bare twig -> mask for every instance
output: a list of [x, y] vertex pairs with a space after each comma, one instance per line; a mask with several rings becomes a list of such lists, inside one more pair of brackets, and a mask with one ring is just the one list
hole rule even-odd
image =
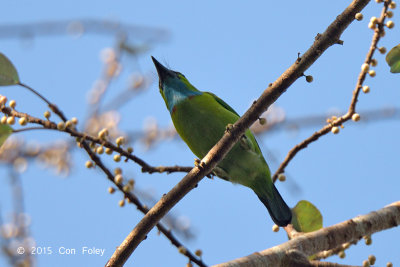
[[[27, 122], [42, 125], [44, 128], [43, 129], [62, 131], [67, 133], [74, 137], [80, 138], [80, 139], [98, 144], [111, 149], [112, 150], [133, 161], [142, 167], [141, 171], [144, 173], [160, 173], [167, 172], [165, 173], [182, 172], [189, 172], [193, 167], [175, 166], [152, 166], [150, 165], [142, 159], [132, 154], [125, 150], [121, 147], [114, 144], [106, 140], [88, 135], [84, 133], [79, 132], [74, 129], [70, 128], [66, 128], [65, 130], [59, 130], [56, 123], [48, 120], [44, 120], [30, 115], [26, 113], [19, 112], [13, 109], [6, 107], [2, 107], [0, 111], [9, 116], [19, 117], [19, 118], [23, 117], [27, 119]], [[16, 130], [13, 132], [20, 132], [23, 130]]]
[[38, 92], [29, 86], [25, 84], [21, 83], [19, 83], [19, 85], [27, 89], [36, 95], [40, 98], [45, 102], [48, 104], [49, 108], [65, 122], [67, 119], [63, 113], [56, 105], [52, 103], [48, 100], [42, 95]]
[[354, 218], [332, 226], [324, 228], [314, 232], [304, 234], [289, 241], [279, 245], [260, 252], [254, 253], [248, 256], [224, 263], [216, 265], [216, 267], [272, 266], [289, 266], [285, 263], [290, 259], [290, 251], [296, 250], [308, 256], [314, 255], [318, 252], [335, 248], [342, 244], [360, 239], [364, 236], [368, 236], [374, 233], [395, 227], [400, 224], [400, 201], [391, 204], [377, 211], [372, 212], [366, 215], [359, 216]]
[[169, 32], [163, 29], [125, 24], [118, 21], [93, 19], [87, 18], [82, 18], [74, 20], [64, 20], [33, 22], [18, 24], [2, 24], [0, 27], [0, 38], [11, 38], [32, 37], [54, 35], [63, 35], [67, 33], [71, 33], [78, 36], [83, 33], [90, 33], [112, 35], [125, 35], [137, 42], [144, 43], [149, 43], [164, 42], [168, 40], [170, 36]]
[[117, 249], [105, 266], [122, 266], [137, 247], [145, 238], [147, 234], [175, 204], [179, 201], [208, 173], [210, 173], [220, 160], [224, 157], [243, 134], [278, 97], [285, 92], [287, 88], [299, 78], [322, 54], [325, 50], [336, 43], [339, 39], [342, 33], [350, 24], [354, 19], [355, 14], [363, 9], [369, 2], [369, 0], [354, 0], [335, 20], [327, 29], [327, 30], [316, 39], [310, 49], [288, 69], [268, 88], [263, 93], [257, 101], [255, 101], [248, 111], [236, 122], [230, 130], [226, 132], [220, 141], [208, 152], [199, 165], [194, 168], [151, 209], [137, 225]]
[[[127, 199], [136, 206], [138, 210], [145, 214], [150, 210], [144, 205], [141, 202], [132, 192], [127, 192], [123, 189], [123, 185], [119, 184], [114, 181], [114, 176], [108, 168], [106, 168], [99, 157], [91, 150], [89, 146], [86, 142], [82, 142], [81, 144], [86, 151], [90, 157], [95, 163], [106, 175], [109, 180], [123, 193], [125, 198]], [[155, 224], [159, 231], [167, 237], [175, 247], [179, 248], [183, 248], [184, 246], [164, 225], [160, 223]], [[207, 266], [202, 260], [194, 255], [189, 249], [185, 247], [185, 249], [181, 250], [184, 255], [189, 258], [189, 260], [195, 263], [199, 266], [203, 267]]]
[[[284, 172], [285, 169], [289, 163], [299, 151], [305, 148], [313, 142], [317, 141], [320, 137], [329, 133], [334, 126], [340, 126], [345, 122], [351, 119], [356, 112], [356, 105], [361, 88], [368, 72], [361, 70], [357, 80], [355, 88], [353, 91], [353, 95], [347, 113], [340, 117], [335, 119], [318, 131], [291, 149], [273, 176], [273, 183], [278, 179], [278, 175]], [[369, 50], [367, 53], [364, 63], [370, 65], [373, 55], [377, 47], [377, 44], [380, 39], [384, 26], [384, 21], [386, 17], [386, 12], [391, 1], [384, 1], [384, 6], [383, 8], [375, 30]]]
[[[129, 153], [118, 146], [116, 146], [110, 142], [89, 136], [83, 133], [78, 132], [70, 127], [63, 130], [57, 129], [57, 124], [51, 121], [34, 117], [26, 113], [19, 112], [14, 109], [3, 106], [0, 110], [2, 112], [8, 116], [22, 117], [26, 118], [28, 122], [38, 124], [43, 126], [43, 129], [55, 130], [68, 133], [72, 136], [82, 138], [80, 143], [95, 163], [106, 175], [109, 180], [123, 193], [125, 198], [135, 205], [139, 211], [145, 214], [150, 210], [131, 192], [125, 192], [122, 185], [115, 183], [114, 176], [105, 166], [100, 159], [91, 149], [87, 142], [94, 142], [110, 148], [117, 152], [118, 152], [142, 166], [142, 172], [154, 173], [155, 172], [165, 172], [169, 173], [174, 172], [186, 172], [190, 171], [190, 167], [173, 166], [169, 167], [162, 166], [156, 167], [151, 166], [141, 159]], [[176, 238], [169, 229], [167, 229], [162, 223], [157, 223], [156, 227], [158, 228], [160, 232], [170, 240], [173, 245], [179, 249], [181, 247], [185, 248], [182, 252], [189, 260], [195, 263], [199, 266], [207, 266], [201, 259], [197, 257]], [[62, 114], [61, 110], [59, 114]]]

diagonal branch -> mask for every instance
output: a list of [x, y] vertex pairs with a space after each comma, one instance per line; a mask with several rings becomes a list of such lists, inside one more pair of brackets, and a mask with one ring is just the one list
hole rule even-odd
[[342, 244], [358, 240], [364, 236], [368, 236], [374, 233], [400, 225], [400, 201], [391, 204], [377, 211], [374, 211], [368, 214], [360, 216], [354, 218], [332, 226], [324, 228], [314, 232], [304, 234], [280, 245], [268, 249], [260, 252], [254, 253], [246, 257], [241, 258], [228, 262], [216, 265], [215, 267], [220, 267], [271, 266], [287, 266], [288, 260], [290, 263], [290, 251], [296, 250], [305, 255], [310, 256], [319, 252], [335, 248]]
[[167, 212], [191, 190], [197, 185], [206, 174], [210, 173], [220, 160], [224, 157], [243, 134], [261, 115], [264, 111], [284, 93], [290, 85], [294, 83], [322, 54], [327, 49], [338, 42], [341, 35], [354, 19], [356, 13], [360, 12], [371, 0], [354, 0], [332, 23], [323, 34], [317, 36], [313, 44], [302, 57], [297, 59], [295, 63], [288, 69], [273, 83], [263, 93], [258, 100], [254, 102], [247, 112], [236, 122], [230, 130], [226, 132], [222, 138], [208, 153], [203, 159], [199, 166], [194, 167], [180, 182], [165, 195], [161, 199], [142, 219], [116, 250], [105, 266], [122, 266], [137, 247], [146, 237], [148, 233]]
[[[338, 118], [335, 119], [313, 134], [309, 137], [298, 144], [290, 150], [284, 160], [280, 165], [278, 169], [273, 176], [273, 183], [278, 179], [278, 175], [284, 172], [285, 169], [289, 163], [295, 156], [299, 151], [307, 147], [310, 143], [317, 141], [321, 137], [329, 133], [334, 126], [340, 126], [345, 122], [351, 119], [356, 112], [356, 105], [360, 91], [361, 91], [362, 85], [366, 78], [367, 72], [362, 69], [359, 74], [350, 104], [347, 113]], [[378, 21], [378, 26], [375, 30], [374, 34], [372, 38], [371, 44], [366, 56], [364, 63], [370, 65], [374, 53], [377, 47], [378, 42], [382, 36], [382, 32], [384, 32], [384, 21], [386, 17], [386, 12], [391, 1], [385, 1], [384, 6], [382, 10], [381, 15]]]
[[[86, 151], [90, 157], [96, 164], [106, 175], [109, 180], [123, 193], [125, 198], [127, 199], [136, 206], [138, 210], [145, 214], [148, 212], [148, 208], [143, 204], [141, 202], [138, 197], [134, 194], [123, 189], [123, 185], [116, 183], [114, 179], [114, 176], [109, 169], [105, 167], [105, 166], [99, 157], [91, 150], [89, 145], [85, 141], [81, 142], [82, 146]], [[168, 238], [175, 247], [179, 248], [184, 247], [182, 243], [173, 235], [171, 231], [166, 228], [162, 223], [158, 222], [156, 226], [160, 232]], [[198, 266], [203, 267], [207, 266], [202, 260], [202, 259], [197, 257], [189, 250], [186, 247], [182, 253], [183, 254], [190, 259], [188, 260], [195, 262]]]
[[[189, 172], [191, 168], [178, 166], [165, 166], [153, 167], [141, 159], [124, 150], [120, 147], [115, 145], [110, 142], [81, 133], [72, 128], [67, 128], [63, 130], [57, 128], [57, 124], [51, 121], [38, 118], [25, 113], [19, 112], [14, 109], [2, 106], [4, 107], [0, 107], [0, 111], [8, 116], [12, 116], [22, 118], [26, 118], [29, 123], [36, 123], [44, 127], [25, 128], [25, 130], [42, 129], [55, 130], [68, 133], [73, 137], [77, 137], [81, 138], [80, 145], [86, 151], [93, 162], [103, 171], [107, 178], [109, 180], [124, 194], [124, 198], [128, 199], [132, 203], [136, 206], [138, 210], [145, 214], [150, 210], [142, 203], [136, 195], [131, 192], [126, 192], [121, 184], [115, 183], [114, 176], [111, 172], [103, 163], [100, 158], [89, 146], [88, 142], [98, 143], [111, 148], [137, 163], [142, 166], [142, 172], [154, 173], [155, 172], [165, 172], [169, 173], [174, 172]], [[202, 267], [207, 266], [200, 257], [197, 257], [179, 241], [171, 231], [161, 223], [159, 222], [155, 225], [161, 233], [177, 248], [186, 248], [181, 253], [187, 257], [191, 261]], [[59, 115], [64, 122], [67, 120], [64, 115]], [[20, 130], [15, 130], [12, 132], [21, 132], [24, 128]], [[57, 114], [63, 114], [60, 109]]]

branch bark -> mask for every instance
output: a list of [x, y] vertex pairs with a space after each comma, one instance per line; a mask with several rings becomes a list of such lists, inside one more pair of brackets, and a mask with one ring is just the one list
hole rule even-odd
[[137, 225], [116, 250], [105, 266], [123, 266], [126, 261], [139, 244], [145, 239], [148, 233], [167, 212], [191, 190], [196, 186], [199, 181], [215, 167], [220, 160], [224, 157], [243, 134], [261, 115], [264, 111], [284, 93], [290, 85], [294, 83], [322, 54], [327, 49], [338, 42], [342, 33], [350, 24], [354, 20], [355, 14], [361, 11], [371, 0], [354, 0], [335, 20], [326, 30], [323, 34], [318, 35], [313, 44], [302, 57], [298, 58], [294, 64], [290, 67], [273, 83], [265, 90], [258, 100], [254, 102], [247, 112], [236, 122], [230, 130], [226, 132], [222, 138], [209, 152], [202, 160], [200, 164], [192, 169], [168, 194], [164, 195], [159, 202], [155, 204]]
[[[285, 169], [289, 163], [295, 156], [299, 151], [307, 147], [310, 143], [317, 141], [321, 137], [329, 133], [334, 126], [340, 126], [347, 121], [351, 119], [353, 114], [355, 114], [358, 97], [362, 87], [362, 85], [367, 75], [366, 71], [361, 70], [359, 74], [355, 88], [353, 91], [353, 95], [347, 113], [338, 118], [333, 120], [328, 124], [305, 140], [298, 144], [290, 150], [283, 162], [282, 162], [272, 178], [273, 182], [274, 182], [278, 179], [278, 175], [284, 172]], [[384, 22], [386, 17], [386, 12], [391, 1], [389, 0], [384, 2], [380, 17], [373, 35], [370, 47], [367, 53], [364, 63], [370, 65], [374, 53], [377, 48], [377, 44], [382, 36], [382, 32], [384, 32]]]
[[397, 201], [375, 212], [374, 211], [366, 215], [359, 216], [341, 223], [299, 236], [287, 242], [260, 252], [257, 252], [245, 257], [239, 258], [232, 261], [216, 265], [214, 267], [237, 267], [280, 266], [291, 266], [287, 263], [292, 261], [291, 251], [297, 251], [305, 255], [310, 256], [322, 251], [329, 250], [339, 246], [339, 245], [361, 239], [364, 236], [368, 236], [376, 232], [398, 226], [400, 223], [400, 201]]

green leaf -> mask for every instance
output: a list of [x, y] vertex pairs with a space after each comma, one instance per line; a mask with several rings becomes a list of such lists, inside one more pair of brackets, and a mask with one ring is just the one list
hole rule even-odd
[[297, 232], [310, 232], [315, 231], [322, 228], [322, 216], [319, 210], [310, 202], [305, 200], [300, 200], [297, 204], [292, 210], [293, 216], [292, 223]]
[[395, 73], [400, 73], [400, 44], [392, 48], [386, 56], [386, 61], [390, 67], [391, 67], [390, 72]]
[[5, 124], [0, 124], [0, 145], [1, 147], [6, 140], [11, 134], [13, 130], [9, 125]]
[[20, 82], [19, 77], [17, 71], [14, 66], [11, 62], [4, 54], [0, 53], [0, 86], [14, 85], [19, 83]]

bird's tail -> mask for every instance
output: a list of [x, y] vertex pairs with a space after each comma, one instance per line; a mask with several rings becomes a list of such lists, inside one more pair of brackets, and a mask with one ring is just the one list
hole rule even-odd
[[285, 226], [291, 222], [292, 216], [291, 210], [287, 205], [283, 199], [273, 183], [272, 184], [272, 189], [269, 193], [259, 194], [257, 191], [256, 193], [258, 197], [268, 210], [270, 215], [273, 220], [277, 225], [282, 227]]

